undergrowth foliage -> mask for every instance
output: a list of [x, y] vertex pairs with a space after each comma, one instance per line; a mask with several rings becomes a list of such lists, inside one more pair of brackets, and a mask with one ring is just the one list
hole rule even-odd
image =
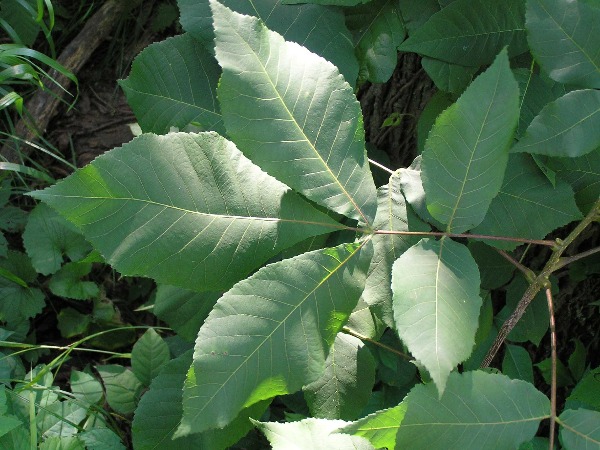
[[[3, 305], [0, 317], [10, 331], [40, 312], [44, 298], [29, 286], [38, 274], [53, 275], [55, 294], [74, 299], [99, 298], [93, 286], [80, 284], [93, 262], [105, 261], [124, 275], [150, 277], [158, 283], [151, 310], [181, 338], [176, 352], [151, 328], [133, 346], [131, 370], [119, 365], [96, 366], [105, 391], [90, 373], [72, 372], [73, 398], [50, 402], [62, 418], [40, 429], [53, 438], [89, 443], [89, 428], [79, 426], [86, 417], [105, 423], [96, 429], [116, 439], [109, 420], [89, 412], [98, 409], [104, 394], [111, 409], [124, 416], [133, 414], [132, 435], [134, 449], [227, 448], [236, 444], [254, 428], [260, 430], [277, 450], [304, 443], [306, 448], [514, 449], [553, 445], [555, 422], [564, 449], [600, 446], [600, 404], [592, 398], [599, 369], [587, 367], [582, 347], [556, 372], [556, 357], [536, 364], [552, 386], [550, 398], [534, 385], [532, 358], [522, 343], [540, 344], [548, 333], [555, 271], [598, 250], [563, 257], [574, 241], [600, 214], [600, 33], [600, 5], [586, 0], [435, 1], [349, 0], [312, 1], [178, 0], [185, 33], [150, 46], [135, 59], [129, 78], [120, 81], [144, 133], [48, 188], [29, 194], [42, 202], [30, 215], [24, 238], [28, 254], [6, 253], [2, 268], [17, 277], [0, 279], [0, 290], [19, 296], [21, 308]], [[426, 130], [422, 151], [410, 167], [391, 171], [388, 183], [376, 188], [365, 148], [362, 114], [354, 91], [362, 82], [386, 82], [394, 68], [398, 49], [423, 55], [423, 66], [440, 91], [429, 104], [419, 129]], [[25, 376], [17, 402], [0, 393], [0, 411], [15, 424], [1, 439], [15, 439], [25, 428], [25, 397], [35, 383], [52, 389], [51, 371], [42, 367]], [[539, 274], [517, 262], [523, 245], [549, 247], [552, 255]], [[556, 411], [555, 385], [559, 374], [573, 388], [561, 411]], [[73, 336], [92, 332], [75, 310], [68, 327]], [[493, 289], [506, 289], [506, 306], [495, 309], [490, 294]], [[543, 238], [573, 221], [572, 232], [555, 241]], [[486, 368], [502, 347], [501, 370]], [[550, 433], [536, 437], [541, 420], [550, 419]], [[41, 233], [51, 237], [52, 244], [34, 244]]]

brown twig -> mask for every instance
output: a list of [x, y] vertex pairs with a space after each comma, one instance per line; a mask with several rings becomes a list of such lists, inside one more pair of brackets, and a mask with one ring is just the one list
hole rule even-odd
[[568, 247], [584, 230], [590, 224], [597, 219], [600, 214], [600, 199], [598, 199], [589, 213], [564, 240], [557, 240], [557, 244], [552, 255], [541, 272], [529, 286], [510, 317], [503, 324], [495, 340], [483, 361], [480, 367], [484, 368], [489, 366], [508, 335], [516, 325], [526, 310], [529, 304], [542, 288], [550, 288], [549, 276], [559, 268], [563, 266], [561, 263], [561, 256]]
[[497, 252], [506, 259], [517, 268], [524, 274], [528, 281], [533, 282], [535, 279], [536, 274], [530, 269], [526, 267], [518, 261], [517, 261], [504, 251], [499, 249], [496, 249]]
[[549, 438], [549, 449], [552, 450], [554, 447], [554, 439], [556, 420], [556, 401], [557, 379], [556, 381], [557, 373], [557, 348], [555, 324], [552, 293], [550, 288], [546, 288], [546, 295], [550, 319], [551, 351], [551, 408]]
[[374, 234], [408, 235], [421, 236], [434, 236], [445, 237], [443, 236], [458, 238], [469, 238], [489, 240], [503, 241], [534, 244], [552, 247], [557, 247], [557, 242], [550, 240], [539, 240], [519, 238], [500, 236], [496, 236], [466, 233], [462, 234], [442, 232], [433, 232], [405, 231], [383, 230], [376, 230]]

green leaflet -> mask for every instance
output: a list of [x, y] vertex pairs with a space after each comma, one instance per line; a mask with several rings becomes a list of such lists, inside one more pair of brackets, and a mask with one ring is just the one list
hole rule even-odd
[[23, 242], [31, 261], [37, 272], [47, 276], [59, 270], [63, 261], [63, 254], [67, 255], [72, 262], [83, 258], [91, 249], [79, 231], [71, 224], [46, 205], [39, 204], [30, 214], [23, 236]]
[[592, 152], [578, 158], [550, 158], [545, 161], [549, 168], [555, 171], [557, 175], [571, 185], [575, 193], [575, 200], [580, 210], [586, 215], [600, 196], [600, 147]]
[[[362, 298], [373, 310], [373, 311], [387, 326], [394, 327], [393, 323], [391, 277], [391, 269], [394, 262], [407, 249], [418, 242], [419, 238], [392, 234], [381, 234], [373, 236], [374, 254], [370, 265]], [[429, 227], [418, 219], [411, 209], [407, 207], [405, 199], [401, 191], [400, 184], [402, 170], [395, 172], [389, 179], [389, 183], [379, 188], [377, 192], [378, 196], [378, 208], [374, 226], [375, 230], [402, 231], [429, 231]]]
[[597, 1], [580, 0], [576, 1], [566, 0], [527, 0], [526, 24], [528, 41], [532, 53], [543, 69], [551, 78], [557, 81], [592, 88], [600, 88], [600, 34], [597, 29], [600, 24], [600, 6]]
[[479, 295], [480, 276], [476, 263], [465, 246], [447, 238], [437, 241], [425, 238], [401, 255], [392, 267], [392, 282], [394, 317], [398, 334], [415, 358], [428, 370], [441, 395], [444, 391], [448, 375], [459, 363], [469, 357], [473, 348], [482, 301]]
[[534, 436], [541, 420], [549, 417], [550, 403], [547, 397], [530, 384], [519, 380], [511, 380], [503, 375], [480, 372], [470, 372], [462, 374], [454, 373], [450, 375], [445, 393], [440, 399], [433, 384], [415, 386], [402, 403], [407, 403], [407, 410], [399, 430], [396, 444], [398, 448], [409, 448], [435, 450], [458, 449], [471, 450], [480, 450], [491, 445], [496, 450], [512, 450], [518, 448], [521, 443], [531, 440]]
[[[314, 4], [288, 5], [284, 4], [279, 0], [221, 0], [223, 5], [241, 14], [258, 17], [269, 29], [282, 35], [286, 40], [295, 42], [326, 59], [336, 65], [349, 83], [354, 84], [358, 74], [358, 63], [354, 54], [351, 36], [344, 22], [344, 15], [339, 9]], [[204, 44], [207, 49], [214, 53], [214, 42], [213, 19], [208, 0], [178, 0], [178, 4], [181, 11], [181, 21], [183, 28]]]
[[244, 157], [232, 143], [213, 133], [190, 134], [173, 133], [163, 136], [146, 134], [98, 158], [66, 179], [49, 188], [30, 194], [46, 202], [79, 227], [110, 264], [125, 275], [141, 275], [154, 278], [158, 281], [197, 290], [207, 290], [228, 288], [256, 267], [283, 249], [311, 236], [329, 232], [343, 227], [315, 209], [284, 185], [263, 172]]
[[355, 6], [361, 3], [366, 3], [372, 0], [281, 0], [281, 3], [286, 4], [298, 4], [305, 3], [325, 5], [348, 6]]
[[577, 157], [588, 153], [600, 146], [600, 104], [600, 91], [589, 89], [570, 92], [545, 106], [537, 116], [533, 119], [524, 136], [510, 151], [515, 152], [525, 152], [546, 155], [556, 157]]
[[369, 440], [374, 447], [391, 449], [395, 448], [396, 438], [397, 433], [406, 412], [406, 404], [402, 403], [395, 407], [378, 411], [343, 427], [337, 432], [357, 436], [361, 436]]
[[406, 36], [404, 25], [397, 0], [375, 0], [366, 4], [345, 10], [347, 24], [354, 37], [356, 52], [360, 67], [359, 72], [359, 85], [368, 80], [374, 83], [385, 83], [392, 75], [397, 63], [397, 49]]
[[256, 164], [311, 200], [335, 211], [368, 224], [372, 223], [376, 208], [376, 192], [366, 157], [361, 111], [352, 89], [331, 63], [293, 43], [284, 41], [281, 36], [267, 29], [258, 19], [233, 12], [216, 1], [212, 1], [216, 40], [216, 55], [223, 72], [218, 91], [227, 132], [245, 154]]
[[170, 357], [169, 348], [165, 342], [154, 329], [150, 328], [143, 334], [133, 347], [131, 353], [131, 364], [133, 372], [144, 386], [148, 386], [152, 380], [160, 371], [163, 366], [170, 361]]
[[184, 415], [177, 435], [181, 436], [227, 425], [242, 409], [259, 401], [295, 391], [317, 379], [324, 369], [327, 353], [336, 335], [354, 308], [363, 289], [369, 261], [372, 254], [370, 242], [366, 241], [312, 252], [266, 266], [250, 277], [238, 283], [220, 299], [200, 330], [196, 343], [193, 363], [188, 374], [184, 390]]
[[170, 131], [171, 127], [182, 129], [193, 123], [205, 130], [224, 131], [222, 120], [216, 97], [216, 88], [220, 73], [220, 69], [215, 59], [189, 34], [183, 34], [149, 46], [138, 55], [133, 62], [129, 77], [119, 82], [122, 87], [143, 131], [164, 134]]
[[[173, 435], [179, 424], [183, 410], [182, 401], [182, 389], [187, 371], [192, 361], [192, 352], [190, 351], [166, 364], [159, 374], [152, 382], [149, 389], [141, 399], [135, 414], [132, 426], [132, 435], [135, 450], [178, 450], [184, 448], [192, 450], [201, 450], [205, 449], [216, 450], [225, 449], [234, 444], [251, 429], [252, 425], [248, 417], [259, 418], [268, 406], [268, 402], [260, 402], [245, 410], [227, 427], [173, 440]], [[160, 410], [156, 409], [160, 404]]]
[[583, 409], [566, 410], [559, 416], [560, 430], [560, 440], [565, 449], [581, 449], [596, 448], [600, 447], [600, 429], [598, 425], [600, 422], [600, 412]]
[[524, 0], [511, 0], [500, 2], [481, 0], [456, 0], [440, 11], [432, 15], [428, 21], [417, 29], [400, 47], [401, 51], [414, 52], [450, 63], [476, 67], [491, 63], [503, 47], [509, 46], [508, 52], [511, 57], [527, 51], [524, 23]]
[[[484, 220], [471, 231], [478, 234], [535, 239], [542, 239], [548, 234], [557, 228], [582, 217], [577, 207], [572, 189], [567, 183], [558, 179], [554, 188], [529, 155], [511, 153], [503, 184], [498, 194], [492, 201]], [[520, 245], [515, 242], [488, 240], [486, 244], [509, 251]]]
[[[293, 448], [304, 448], [314, 450], [342, 450], [346, 449], [365, 450], [374, 450], [374, 448], [365, 438], [336, 433], [334, 432], [348, 423], [341, 420], [330, 420], [309, 418], [298, 422], [283, 423], [271, 422], [261, 422], [253, 421], [258, 428], [266, 435], [270, 442], [273, 450], [287, 450]], [[302, 447], [298, 447], [298, 443], [302, 443]]]
[[471, 67], [454, 64], [439, 60], [427, 57], [423, 57], [421, 62], [424, 69], [440, 90], [456, 94], [461, 94], [471, 81], [478, 69], [477, 67]]
[[440, 114], [429, 134], [422, 156], [422, 178], [428, 209], [433, 217], [446, 225], [446, 232], [461, 233], [474, 227], [482, 221], [492, 200], [496, 195], [501, 185], [508, 158], [508, 148], [511, 143], [518, 118], [518, 104], [519, 92], [517, 84], [510, 70], [506, 50], [502, 50], [492, 65], [470, 85], [457, 102]]
[[502, 372], [506, 375], [513, 379], [519, 379], [533, 384], [533, 367], [530, 355], [524, 347], [507, 344], [505, 347], [505, 352], [502, 364]]
[[368, 349], [358, 338], [342, 333], [338, 333], [328, 355], [325, 365], [325, 369], [319, 378], [303, 388], [304, 395], [313, 417], [321, 418], [349, 420], [356, 419], [367, 404], [375, 381], [375, 360]]

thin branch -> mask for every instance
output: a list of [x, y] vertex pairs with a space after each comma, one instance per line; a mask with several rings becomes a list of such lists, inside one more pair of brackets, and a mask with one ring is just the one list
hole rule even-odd
[[517, 268], [522, 272], [530, 283], [534, 281], [536, 275], [533, 271], [514, 259], [514, 258], [504, 251], [499, 249], [496, 249], [497, 252]]
[[549, 449], [552, 450], [554, 446], [556, 419], [556, 405], [557, 377], [557, 348], [555, 324], [552, 293], [550, 288], [546, 288], [546, 295], [550, 319], [551, 349], [551, 408], [549, 438]]
[[560, 258], [558, 265], [557, 270], [580, 259], [587, 257], [596, 253], [600, 252], [600, 246], [595, 248], [591, 249], [569, 257], [564, 257]]
[[391, 174], [395, 173], [394, 172], [394, 171], [390, 169], [385, 166], [374, 160], [369, 158], [368, 161], [373, 165]]
[[598, 199], [589, 213], [564, 240], [557, 239], [556, 245], [550, 258], [541, 272], [529, 286], [510, 317], [506, 320], [499, 331], [497, 336], [482, 363], [480, 368], [484, 368], [489, 366], [508, 335], [516, 325], [525, 312], [528, 306], [542, 288], [550, 288], [549, 276], [559, 268], [562, 267], [561, 262], [561, 256], [568, 247], [593, 221], [597, 220], [600, 213], [600, 199]]
[[347, 327], [343, 327], [342, 330], [345, 333], [353, 336], [363, 341], [366, 341], [378, 346], [395, 354], [410, 361], [410, 360], [414, 359], [408, 355], [402, 352], [391, 347], [381, 343], [361, 334], [354, 331]]
[[525, 243], [541, 245], [552, 247], [557, 247], [557, 242], [550, 240], [539, 240], [519, 238], [499, 236], [494, 236], [468, 233], [464, 234], [460, 234], [443, 232], [434, 232], [404, 231], [382, 230], [375, 230], [374, 234], [402, 235], [427, 236], [433, 236], [463, 238], [470, 238], [490, 240], [515, 242], [520, 243]]

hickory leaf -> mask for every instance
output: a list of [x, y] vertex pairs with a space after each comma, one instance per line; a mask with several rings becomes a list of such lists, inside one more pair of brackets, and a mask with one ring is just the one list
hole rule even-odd
[[469, 356], [473, 348], [482, 301], [479, 295], [480, 276], [476, 263], [465, 246], [447, 238], [437, 241], [425, 238], [401, 255], [394, 264], [392, 270], [392, 282], [394, 317], [398, 334], [415, 358], [428, 370], [441, 395], [444, 391], [447, 377], [455, 367]]
[[597, 1], [547, 0], [527, 0], [526, 24], [528, 41], [532, 53], [543, 69], [551, 78], [557, 81], [592, 88], [600, 88], [600, 35], [597, 30], [600, 23], [600, 6]]
[[512, 57], [527, 50], [524, 23], [524, 0], [512, 0], [501, 2], [491, 2], [484, 0], [457, 0], [431, 16], [427, 22], [419, 28], [400, 46], [400, 50], [414, 52], [450, 63], [476, 67], [491, 63], [503, 47], [509, 46], [508, 54]]
[[491, 444], [494, 449], [514, 449], [533, 438], [541, 420], [549, 417], [550, 403], [547, 397], [528, 383], [518, 380], [512, 380], [502, 375], [479, 372], [471, 372], [462, 374], [454, 373], [450, 375], [444, 395], [439, 399], [435, 388], [432, 384], [416, 386], [403, 401], [407, 404], [407, 410], [399, 430], [396, 444], [398, 448], [426, 448], [432, 450], [454, 448], [479, 450], [487, 447]]
[[192, 367], [188, 373], [184, 389], [184, 415], [176, 437], [225, 426], [232, 421], [241, 410], [259, 401], [295, 391], [317, 379], [324, 369], [328, 351], [338, 332], [354, 308], [364, 287], [366, 272], [372, 252], [370, 242], [365, 241], [311, 252], [267, 266], [252, 276], [238, 283], [220, 299], [200, 330], [196, 343]]
[[[280, 35], [269, 30], [256, 18], [239, 14], [211, 0], [216, 38], [216, 57], [223, 70], [218, 92], [227, 133], [253, 162], [311, 200], [351, 218], [370, 224], [374, 218], [376, 207], [376, 193], [366, 156], [361, 110], [350, 85], [346, 83], [336, 67], [321, 57], [294, 43], [285, 41]], [[302, 64], [302, 70], [292, 70], [297, 64]]]
[[422, 156], [422, 170], [421, 175], [426, 196], [427, 208], [433, 217], [446, 225], [446, 232], [461, 233], [477, 225], [483, 220], [491, 201], [497, 194], [502, 182], [508, 158], [508, 151], [518, 119], [518, 87], [510, 70], [506, 50], [503, 50], [489, 69], [477, 78], [454, 104], [440, 114], [429, 134]]
[[338, 432], [363, 437], [369, 440], [374, 447], [379, 448], [385, 447], [388, 448], [395, 448], [396, 436], [406, 411], [406, 404], [402, 403], [395, 407], [378, 411], [341, 428]]
[[281, 183], [263, 172], [244, 157], [232, 143], [213, 133], [190, 134], [173, 133], [163, 136], [145, 134], [99, 158], [56, 185], [30, 195], [47, 203], [81, 228], [86, 236], [112, 265], [123, 274], [148, 276], [162, 282], [199, 290], [228, 288], [258, 265], [284, 248], [311, 236], [328, 232], [340, 226], [326, 215], [316, 210]]

